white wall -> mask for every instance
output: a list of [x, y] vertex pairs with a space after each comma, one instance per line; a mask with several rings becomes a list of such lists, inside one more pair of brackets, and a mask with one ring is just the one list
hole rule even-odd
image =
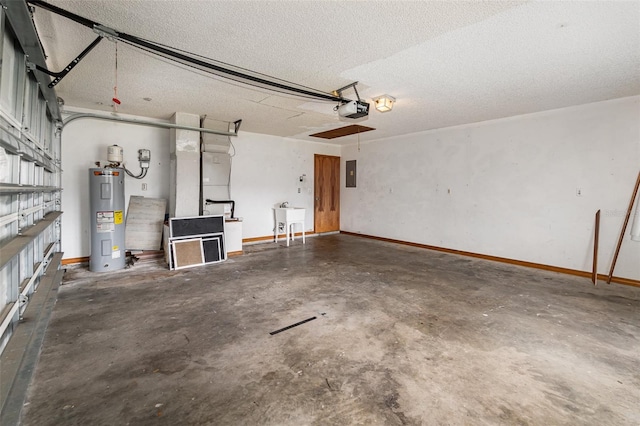
[[[116, 144], [123, 146], [127, 167], [134, 172], [138, 172], [137, 149], [150, 148], [152, 161], [147, 177], [142, 181], [127, 177], [125, 183], [125, 202], [127, 206], [131, 195], [169, 199], [170, 189], [170, 149], [169, 130], [144, 126], [89, 119], [82, 119], [69, 124], [63, 131], [62, 144], [63, 192], [62, 199], [63, 221], [62, 242], [65, 259], [90, 256], [88, 181], [88, 169], [94, 166], [94, 162], [100, 160], [106, 163], [107, 145]], [[243, 238], [261, 237], [273, 235], [274, 220], [272, 208], [274, 204], [288, 201], [290, 206], [307, 207], [306, 228], [313, 231], [313, 180], [314, 154], [340, 155], [340, 146], [296, 140], [239, 131], [239, 136], [232, 138], [236, 151], [232, 166], [231, 187], [231, 196], [236, 202], [236, 216], [243, 217]], [[306, 182], [300, 183], [298, 177], [306, 173]], [[147, 183], [148, 191], [141, 191], [141, 183]], [[99, 111], [74, 110], [84, 112], [95, 112]], [[147, 120], [143, 117], [132, 117]]]
[[[151, 162], [147, 176], [141, 180], [125, 177], [125, 207], [127, 209], [130, 195], [169, 199], [169, 130], [145, 126], [90, 119], [81, 119], [70, 123], [62, 131], [62, 212], [62, 247], [65, 259], [88, 256], [90, 252], [89, 207], [89, 168], [96, 167], [94, 163], [100, 160], [103, 165], [107, 164], [107, 146], [117, 144], [123, 148], [125, 165], [135, 174], [139, 173], [138, 150], [144, 148], [151, 150]], [[142, 183], [147, 183], [147, 191], [142, 190]]]
[[[340, 146], [309, 142], [266, 135], [241, 132], [237, 138], [231, 138], [237, 153], [232, 159], [231, 188], [231, 198], [236, 201], [236, 216], [243, 217], [243, 238], [249, 238], [273, 235], [274, 220], [273, 205], [287, 201], [291, 206], [307, 208], [305, 226], [307, 231], [314, 230], [314, 196], [313, 192], [314, 180], [314, 154], [340, 156]], [[302, 175], [306, 175], [305, 181], [300, 183], [298, 178]]]
[[[362, 144], [360, 153], [355, 145], [343, 147], [244, 132], [232, 140], [236, 149], [232, 167], [231, 196], [236, 202], [236, 215], [244, 218], [243, 239], [271, 235], [274, 226], [272, 206], [287, 200], [292, 206], [307, 207], [307, 231], [313, 230], [313, 154], [341, 155], [341, 229], [348, 231], [581, 270], [591, 270], [594, 211], [602, 209], [599, 272], [608, 271], [619, 232], [640, 165], [640, 97], [633, 97], [429, 132]], [[63, 248], [66, 258], [88, 256], [90, 244], [88, 226], [88, 170], [96, 160], [106, 160], [106, 146], [116, 143], [124, 148], [126, 162], [137, 171], [137, 149], [151, 148], [152, 163], [145, 181], [126, 179], [126, 204], [130, 195], [169, 198], [169, 130], [94, 120], [80, 120], [67, 126], [63, 133]], [[640, 279], [640, 243], [629, 240], [627, 231], [616, 271], [617, 276]], [[344, 188], [344, 161], [358, 159], [358, 187]], [[148, 191], [141, 191], [141, 182], [148, 183]], [[297, 178], [304, 173], [307, 180], [301, 184]], [[575, 196], [579, 187], [583, 195]]]
[[[594, 215], [598, 209], [602, 209], [599, 264], [599, 273], [607, 273], [640, 165], [640, 97], [632, 97], [416, 134], [362, 144], [359, 153], [355, 145], [342, 148], [341, 230], [581, 270], [590, 271], [593, 246]], [[616, 276], [640, 279], [640, 243], [631, 241], [627, 231], [615, 272]], [[357, 160], [357, 188], [344, 188], [345, 160]], [[399, 108], [389, 114], [402, 114]]]

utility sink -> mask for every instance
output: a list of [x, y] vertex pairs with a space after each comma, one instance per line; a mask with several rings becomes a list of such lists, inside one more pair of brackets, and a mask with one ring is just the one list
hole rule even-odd
[[300, 224], [302, 227], [302, 231], [303, 245], [305, 242], [305, 223], [306, 208], [292, 207], [281, 208], [279, 207], [274, 209], [275, 213], [276, 226], [275, 229], [275, 242], [278, 242], [278, 236], [279, 226], [281, 223], [285, 225], [287, 240], [287, 246], [289, 246], [289, 241], [290, 235], [292, 242], [295, 238], [295, 233], [292, 227], [296, 224]]
[[275, 208], [276, 214], [276, 221], [282, 223], [297, 221], [304, 221], [306, 212], [306, 208], [292, 207], [288, 207], [284, 208]]

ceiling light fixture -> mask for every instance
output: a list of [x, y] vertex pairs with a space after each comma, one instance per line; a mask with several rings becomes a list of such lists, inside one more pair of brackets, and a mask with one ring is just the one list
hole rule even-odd
[[391, 111], [396, 100], [395, 98], [389, 95], [382, 95], [373, 99], [376, 109], [380, 112], [386, 112]]

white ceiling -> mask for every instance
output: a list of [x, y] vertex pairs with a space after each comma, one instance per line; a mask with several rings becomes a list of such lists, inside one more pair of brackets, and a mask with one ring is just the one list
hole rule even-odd
[[[373, 110], [364, 125], [378, 129], [360, 136], [362, 141], [640, 94], [640, 1], [546, 1], [542, 2], [508, 1], [250, 1], [50, 0], [50, 3], [122, 32], [328, 92], [358, 80], [359, 95], [367, 100], [385, 93], [398, 98], [394, 110], [383, 114]], [[311, 140], [309, 134], [343, 126], [330, 102], [314, 102], [244, 86], [210, 75], [189, 71], [118, 42], [118, 112], [167, 119], [177, 110], [227, 121], [243, 120], [241, 130]], [[115, 43], [103, 40], [55, 89], [68, 106], [111, 111], [115, 80]], [[36, 9], [35, 20], [52, 71], [60, 71], [97, 36], [90, 29], [41, 9]], [[354, 143], [354, 135], [330, 141], [341, 144]], [[355, 99], [355, 93], [348, 91], [344, 95]]]

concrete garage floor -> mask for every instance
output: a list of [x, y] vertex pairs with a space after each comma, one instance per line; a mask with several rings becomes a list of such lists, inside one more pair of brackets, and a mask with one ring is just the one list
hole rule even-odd
[[[601, 284], [594, 288], [589, 280], [342, 235], [309, 238], [305, 247], [298, 240], [289, 248], [273, 243], [248, 247], [246, 254], [221, 264], [170, 272], [156, 262], [139, 263], [129, 270], [108, 274], [92, 274], [82, 269], [69, 270], [60, 292], [23, 414], [23, 425], [239, 425], [262, 424], [280, 425], [555, 424], [640, 425], [640, 288]], [[268, 333], [315, 315], [317, 319], [273, 336]]]

